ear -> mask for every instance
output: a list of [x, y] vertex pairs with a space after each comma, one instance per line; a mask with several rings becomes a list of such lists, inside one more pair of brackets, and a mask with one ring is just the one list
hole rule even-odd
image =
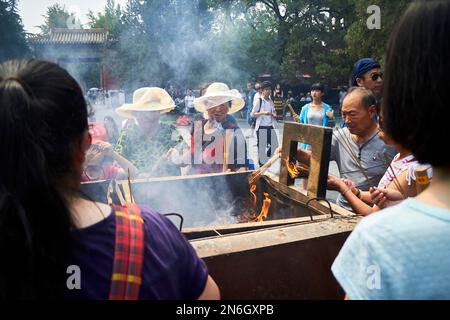
[[363, 87], [364, 81], [362, 78], [356, 78], [357, 85], [360, 87]]
[[375, 118], [375, 114], [376, 116], [377, 110], [376, 105], [373, 105], [369, 107], [368, 110], [370, 116], [373, 121]]

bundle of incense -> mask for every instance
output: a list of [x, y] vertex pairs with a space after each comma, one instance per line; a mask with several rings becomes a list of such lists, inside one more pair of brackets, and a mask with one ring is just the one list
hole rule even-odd
[[292, 104], [287, 104], [287, 105], [290, 110], [292, 114], [292, 117], [298, 117], [298, 114], [296, 113], [291, 105]]

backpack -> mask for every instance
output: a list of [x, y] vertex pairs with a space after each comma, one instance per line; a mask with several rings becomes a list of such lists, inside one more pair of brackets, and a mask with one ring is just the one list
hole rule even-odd
[[[256, 117], [252, 117], [251, 122], [251, 127], [253, 130], [256, 126], [256, 119], [257, 119]], [[259, 101], [259, 108], [257, 112], [260, 112], [262, 105], [262, 99], [260, 96]]]

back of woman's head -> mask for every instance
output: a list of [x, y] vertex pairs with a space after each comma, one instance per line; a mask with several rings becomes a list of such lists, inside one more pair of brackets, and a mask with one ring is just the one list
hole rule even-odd
[[80, 88], [76, 82], [66, 71], [55, 64], [36, 60], [6, 62], [0, 65], [0, 149], [2, 153], [0, 160], [0, 269], [0, 298], [44, 298], [61, 297], [65, 283], [64, 279], [71, 223], [67, 200], [70, 186], [75, 186], [80, 174], [75, 165], [74, 157], [82, 142], [83, 133], [87, 130], [87, 108]]
[[449, 166], [450, 158], [442, 156], [442, 150], [435, 147], [437, 142], [448, 136], [447, 129], [444, 122], [447, 115], [448, 94], [450, 89], [450, 0], [430, 0], [428, 1], [417, 1], [410, 5], [390, 38], [386, 60], [383, 105], [383, 124], [387, 134], [404, 147], [412, 151], [419, 161], [437, 166]]

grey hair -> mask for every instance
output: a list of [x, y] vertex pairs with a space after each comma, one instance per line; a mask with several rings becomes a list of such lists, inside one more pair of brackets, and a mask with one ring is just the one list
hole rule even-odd
[[377, 106], [377, 100], [372, 91], [363, 87], [359, 87], [355, 86], [356, 87], [351, 87], [348, 91], [346, 98], [350, 96], [351, 94], [356, 93], [361, 93], [363, 96], [362, 100], [363, 104], [363, 106], [367, 109], [371, 106]]

